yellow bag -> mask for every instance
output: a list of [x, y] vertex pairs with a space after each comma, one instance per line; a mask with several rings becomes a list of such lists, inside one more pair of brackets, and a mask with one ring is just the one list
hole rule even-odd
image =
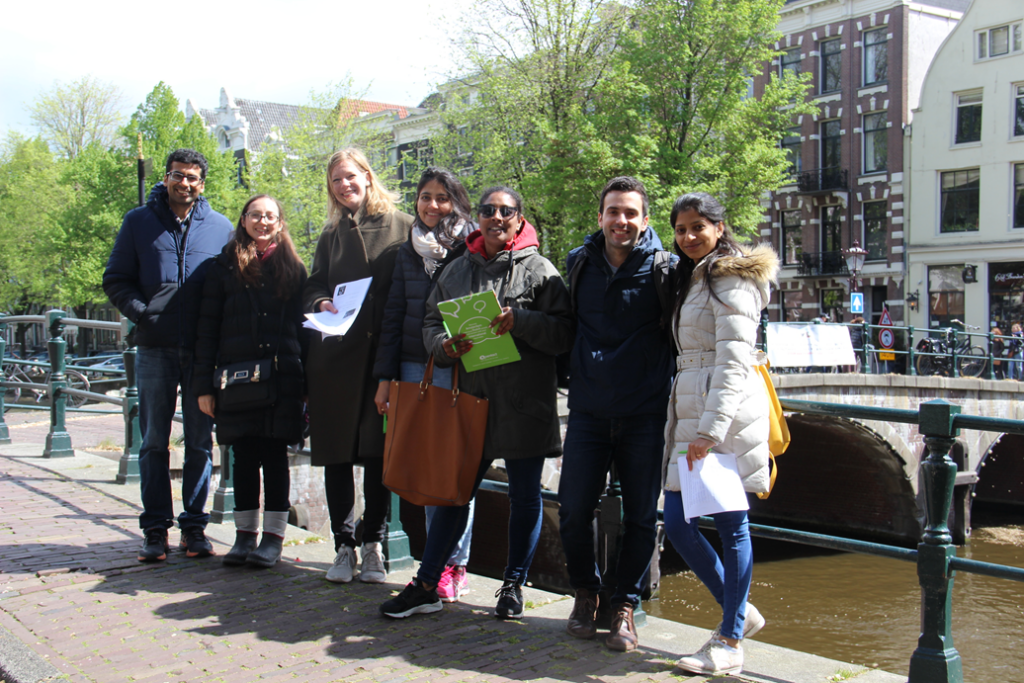
[[764, 363], [755, 366], [764, 383], [769, 399], [769, 406], [770, 428], [768, 441], [770, 456], [770, 476], [769, 491], [765, 493], [757, 493], [758, 499], [767, 499], [774, 485], [777, 475], [777, 464], [774, 457], [783, 454], [787, 449], [791, 441], [790, 434], [784, 413], [769, 373], [770, 365], [766, 359]]

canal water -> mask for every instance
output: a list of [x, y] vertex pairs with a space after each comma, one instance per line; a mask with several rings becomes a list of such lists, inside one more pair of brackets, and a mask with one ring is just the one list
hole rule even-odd
[[[920, 629], [920, 593], [915, 564], [866, 555], [829, 552], [781, 542], [754, 539], [755, 565], [750, 599], [767, 619], [767, 626], [756, 636], [756, 640], [846, 662], [906, 675]], [[1003, 683], [1024, 683], [1024, 583], [957, 572], [953, 592], [953, 643], [961, 654], [965, 682], [999, 681]], [[721, 619], [721, 610], [691, 571], [662, 576], [660, 598], [644, 604], [644, 609], [651, 615], [713, 630]], [[969, 546], [957, 550], [960, 557], [1024, 568], [1024, 526], [975, 527]], [[704, 532], [716, 543], [718, 535], [712, 530]]]

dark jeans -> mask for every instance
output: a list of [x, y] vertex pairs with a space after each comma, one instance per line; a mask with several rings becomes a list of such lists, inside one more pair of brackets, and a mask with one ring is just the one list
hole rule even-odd
[[639, 604], [644, 578], [649, 569], [656, 543], [657, 505], [660, 494], [665, 418], [661, 416], [639, 416], [628, 418], [600, 418], [574, 410], [569, 415], [559, 487], [560, 531], [571, 587], [596, 592], [602, 588], [602, 581], [596, 558], [594, 531], [594, 513], [605, 490], [610, 465], [614, 463], [620, 481], [624, 528], [617, 565], [617, 582], [611, 599], [613, 604], [627, 602], [635, 606]]
[[139, 400], [139, 418], [142, 441], [139, 456], [141, 495], [144, 510], [140, 517], [140, 527], [144, 529], [155, 527], [171, 528], [174, 519], [169, 462], [169, 448], [172, 420], [176, 408], [178, 388], [180, 384], [184, 435], [184, 456], [182, 490], [183, 509], [178, 519], [179, 527], [206, 526], [210, 517], [204, 510], [207, 497], [212, 466], [212, 419], [199, 410], [197, 398], [192, 394], [191, 387], [193, 364], [191, 351], [178, 348], [138, 347], [136, 365]]
[[[355, 500], [353, 463], [328, 465], [324, 467], [325, 487], [332, 532], [334, 537], [336, 551], [343, 543], [353, 548], [357, 546], [356, 537]], [[381, 542], [385, 533], [391, 493], [382, 483], [383, 473], [383, 457], [364, 459], [364, 482], [363, 491], [365, 505], [363, 515], [363, 528], [362, 543]]]
[[[543, 509], [540, 480], [545, 460], [544, 455], [531, 458], [507, 461], [505, 465], [508, 476], [510, 513], [508, 531], [508, 556], [503, 579], [525, 583], [537, 546], [541, 530]], [[423, 583], [433, 586], [437, 584], [454, 547], [462, 536], [466, 528], [469, 510], [467, 506], [436, 507], [429, 529], [417, 578]], [[481, 464], [473, 492], [474, 498], [477, 489], [491, 463], [485, 459]]]
[[264, 511], [288, 511], [290, 507], [289, 499], [290, 481], [287, 454], [287, 444], [285, 440], [263, 437], [244, 437], [232, 444], [234, 472], [235, 511], [258, 510], [260, 506], [260, 471], [262, 466], [264, 493]]

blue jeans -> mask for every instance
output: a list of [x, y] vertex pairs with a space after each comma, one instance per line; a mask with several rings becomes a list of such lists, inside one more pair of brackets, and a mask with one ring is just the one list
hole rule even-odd
[[610, 465], [614, 464], [620, 481], [624, 529], [617, 564], [617, 582], [611, 599], [613, 606], [625, 602], [638, 606], [656, 544], [657, 507], [661, 484], [665, 417], [661, 416], [638, 416], [630, 418], [601, 418], [574, 410], [569, 415], [559, 487], [560, 532], [571, 585], [574, 589], [585, 589], [595, 593], [602, 588], [602, 581], [596, 558], [594, 531], [594, 512], [606, 488]]
[[191, 392], [193, 363], [191, 351], [179, 348], [138, 347], [136, 359], [140, 425], [142, 440], [139, 456], [141, 494], [144, 511], [140, 516], [140, 528], [145, 529], [156, 527], [171, 528], [174, 519], [169, 462], [169, 448], [172, 420], [176, 408], [178, 385], [181, 387], [184, 438], [184, 456], [182, 490], [183, 510], [177, 519], [181, 528], [193, 526], [205, 528], [210, 516], [204, 512], [212, 468], [212, 437], [213, 419], [199, 411], [197, 398]]
[[712, 515], [723, 545], [724, 561], [700, 532], [696, 518], [689, 524], [685, 519], [680, 492], [665, 491], [664, 516], [666, 533], [673, 546], [687, 564], [710, 591], [723, 610], [722, 635], [728, 638], [741, 639], [753, 568], [752, 552], [746, 511], [725, 512]]
[[[475, 506], [475, 497], [468, 505], [469, 511], [465, 531], [458, 541], [447, 562], [448, 565], [464, 566], [468, 564], [471, 546]], [[426, 364], [409, 361], [402, 361], [400, 365], [400, 380], [404, 382], [420, 382], [425, 374]], [[432, 383], [440, 388], [451, 389], [452, 375], [452, 368], [438, 368], [435, 365]], [[424, 506], [428, 533], [437, 506]]]
[[[503, 579], [525, 583], [537, 546], [541, 530], [543, 509], [540, 481], [545, 459], [544, 455], [525, 459], [506, 461], [505, 465], [508, 476], [510, 511], [508, 533], [508, 557]], [[437, 584], [448, 560], [459, 539], [465, 531], [470, 505], [454, 507], [440, 506], [436, 507], [428, 533], [421, 563], [417, 576], [422, 583], [433, 586]], [[481, 465], [474, 488], [474, 496], [491, 462], [484, 459]]]

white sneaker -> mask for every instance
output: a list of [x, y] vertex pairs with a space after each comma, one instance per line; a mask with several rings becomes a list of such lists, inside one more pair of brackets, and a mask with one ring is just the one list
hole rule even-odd
[[743, 661], [743, 649], [739, 644], [730, 652], [728, 646], [716, 637], [712, 637], [698, 652], [691, 655], [685, 656], [678, 660], [677, 666], [686, 671], [694, 673], [714, 675], [725, 674], [737, 674], [742, 671]]
[[386, 573], [383, 554], [380, 542], [364, 543], [361, 550], [362, 562], [360, 576], [359, 574], [360, 581], [368, 583], [384, 583], [386, 580]]
[[[761, 630], [766, 625], [766, 620], [754, 606], [749, 601], [746, 605], [745, 617], [742, 638], [745, 639], [751, 637]], [[721, 621], [712, 633], [712, 639], [721, 634], [722, 622]]]
[[345, 544], [342, 544], [335, 557], [333, 566], [329, 569], [326, 575], [326, 579], [331, 582], [338, 583], [347, 583], [352, 581], [354, 575], [356, 563], [356, 553], [354, 549]]

